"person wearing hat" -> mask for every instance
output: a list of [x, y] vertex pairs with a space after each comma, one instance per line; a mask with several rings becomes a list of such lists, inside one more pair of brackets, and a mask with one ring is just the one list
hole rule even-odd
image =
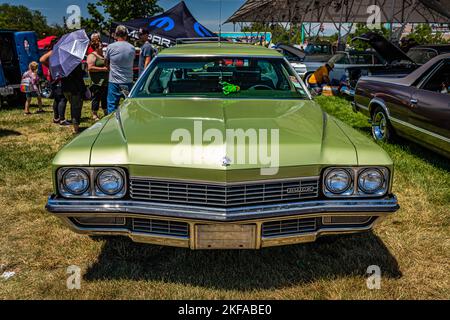
[[149, 41], [149, 31], [146, 29], [140, 29], [139, 34], [140, 40], [143, 44], [141, 48], [139, 60], [139, 76], [141, 75], [146, 68], [150, 63], [153, 58], [156, 54], [155, 50]]
[[331, 83], [330, 79], [329, 74], [334, 68], [334, 64], [333, 62], [329, 62], [324, 65], [320, 67], [309, 77], [308, 81], [309, 87], [319, 93], [324, 85], [328, 85]]
[[118, 108], [122, 95], [122, 89], [126, 88], [129, 92], [131, 90], [133, 82], [133, 67], [135, 55], [135, 50], [134, 46], [127, 42], [128, 34], [128, 30], [124, 25], [119, 25], [115, 31], [116, 42], [109, 45], [106, 50], [105, 59], [106, 64], [109, 68], [109, 78], [107, 100], [107, 113], [109, 114], [114, 112]]

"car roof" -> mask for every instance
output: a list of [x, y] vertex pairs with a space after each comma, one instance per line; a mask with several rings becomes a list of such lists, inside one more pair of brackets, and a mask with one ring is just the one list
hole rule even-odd
[[254, 56], [275, 57], [279, 58], [284, 56], [282, 54], [275, 50], [260, 46], [241, 44], [218, 42], [199, 42], [201, 43], [182, 44], [162, 50], [159, 54], [159, 56], [187, 56], [191, 55], [196, 56], [248, 56]]

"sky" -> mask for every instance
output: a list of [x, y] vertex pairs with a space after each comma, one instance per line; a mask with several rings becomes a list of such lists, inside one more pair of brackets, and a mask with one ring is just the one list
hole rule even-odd
[[[80, 6], [83, 16], [88, 16], [86, 7], [89, 2], [95, 2], [97, 1], [79, 0], [0, 0], [0, 3], [8, 3], [14, 5], [23, 5], [31, 9], [40, 11], [47, 17], [47, 21], [51, 24], [55, 23], [62, 24], [63, 16], [67, 15], [66, 12], [67, 7], [71, 5], [76, 5]], [[185, 0], [188, 7], [196, 19], [212, 31], [218, 31], [220, 6], [220, 0]], [[223, 22], [237, 10], [246, 0], [222, 0], [222, 17], [221, 21]], [[158, 3], [165, 11], [177, 4], [180, 0], [159, 0]], [[233, 24], [227, 24], [222, 26], [222, 31], [233, 31]]]

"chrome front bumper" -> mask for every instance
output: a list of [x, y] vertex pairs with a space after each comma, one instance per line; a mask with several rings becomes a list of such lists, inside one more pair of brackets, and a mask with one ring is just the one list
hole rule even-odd
[[[71, 229], [79, 233], [95, 235], [127, 235], [135, 241], [149, 243], [199, 249], [206, 248], [199, 241], [199, 234], [204, 226], [211, 226], [218, 237], [232, 238], [231, 234], [244, 226], [252, 226], [252, 232], [245, 235], [254, 238], [249, 246], [235, 245], [225, 245], [209, 248], [245, 248], [258, 249], [263, 247], [315, 241], [318, 236], [326, 234], [337, 234], [359, 232], [370, 230], [379, 219], [393, 213], [399, 209], [398, 201], [395, 196], [388, 196], [382, 199], [311, 200], [286, 204], [276, 204], [257, 206], [250, 206], [231, 208], [223, 208], [176, 205], [129, 200], [84, 200], [62, 199], [52, 195], [48, 200], [46, 207], [48, 211], [62, 219]], [[125, 220], [144, 219], [187, 223], [189, 231], [186, 236], [178, 236], [136, 232], [129, 224], [122, 227], [88, 226], [77, 224], [74, 218], [93, 218], [110, 217], [119, 217]], [[315, 218], [319, 222], [316, 229], [294, 234], [282, 234], [274, 236], [264, 236], [263, 227], [265, 223], [275, 222], [281, 225], [283, 221], [304, 221]], [[322, 225], [321, 221], [327, 217], [353, 217], [351, 216], [368, 217], [367, 223], [361, 224], [350, 224]], [[236, 233], [239, 239], [242, 234]]]

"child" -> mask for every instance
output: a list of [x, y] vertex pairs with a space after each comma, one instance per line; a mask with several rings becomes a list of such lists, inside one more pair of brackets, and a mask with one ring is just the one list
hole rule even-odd
[[26, 99], [24, 114], [29, 116], [31, 113], [29, 109], [30, 107], [32, 98], [35, 97], [37, 98], [38, 102], [39, 109], [38, 109], [37, 113], [41, 113], [45, 111], [42, 108], [42, 100], [40, 95], [39, 78], [37, 73], [38, 69], [38, 63], [33, 61], [29, 65], [29, 70], [23, 74], [22, 79], [22, 83], [27, 83], [28, 88], [26, 91]]

